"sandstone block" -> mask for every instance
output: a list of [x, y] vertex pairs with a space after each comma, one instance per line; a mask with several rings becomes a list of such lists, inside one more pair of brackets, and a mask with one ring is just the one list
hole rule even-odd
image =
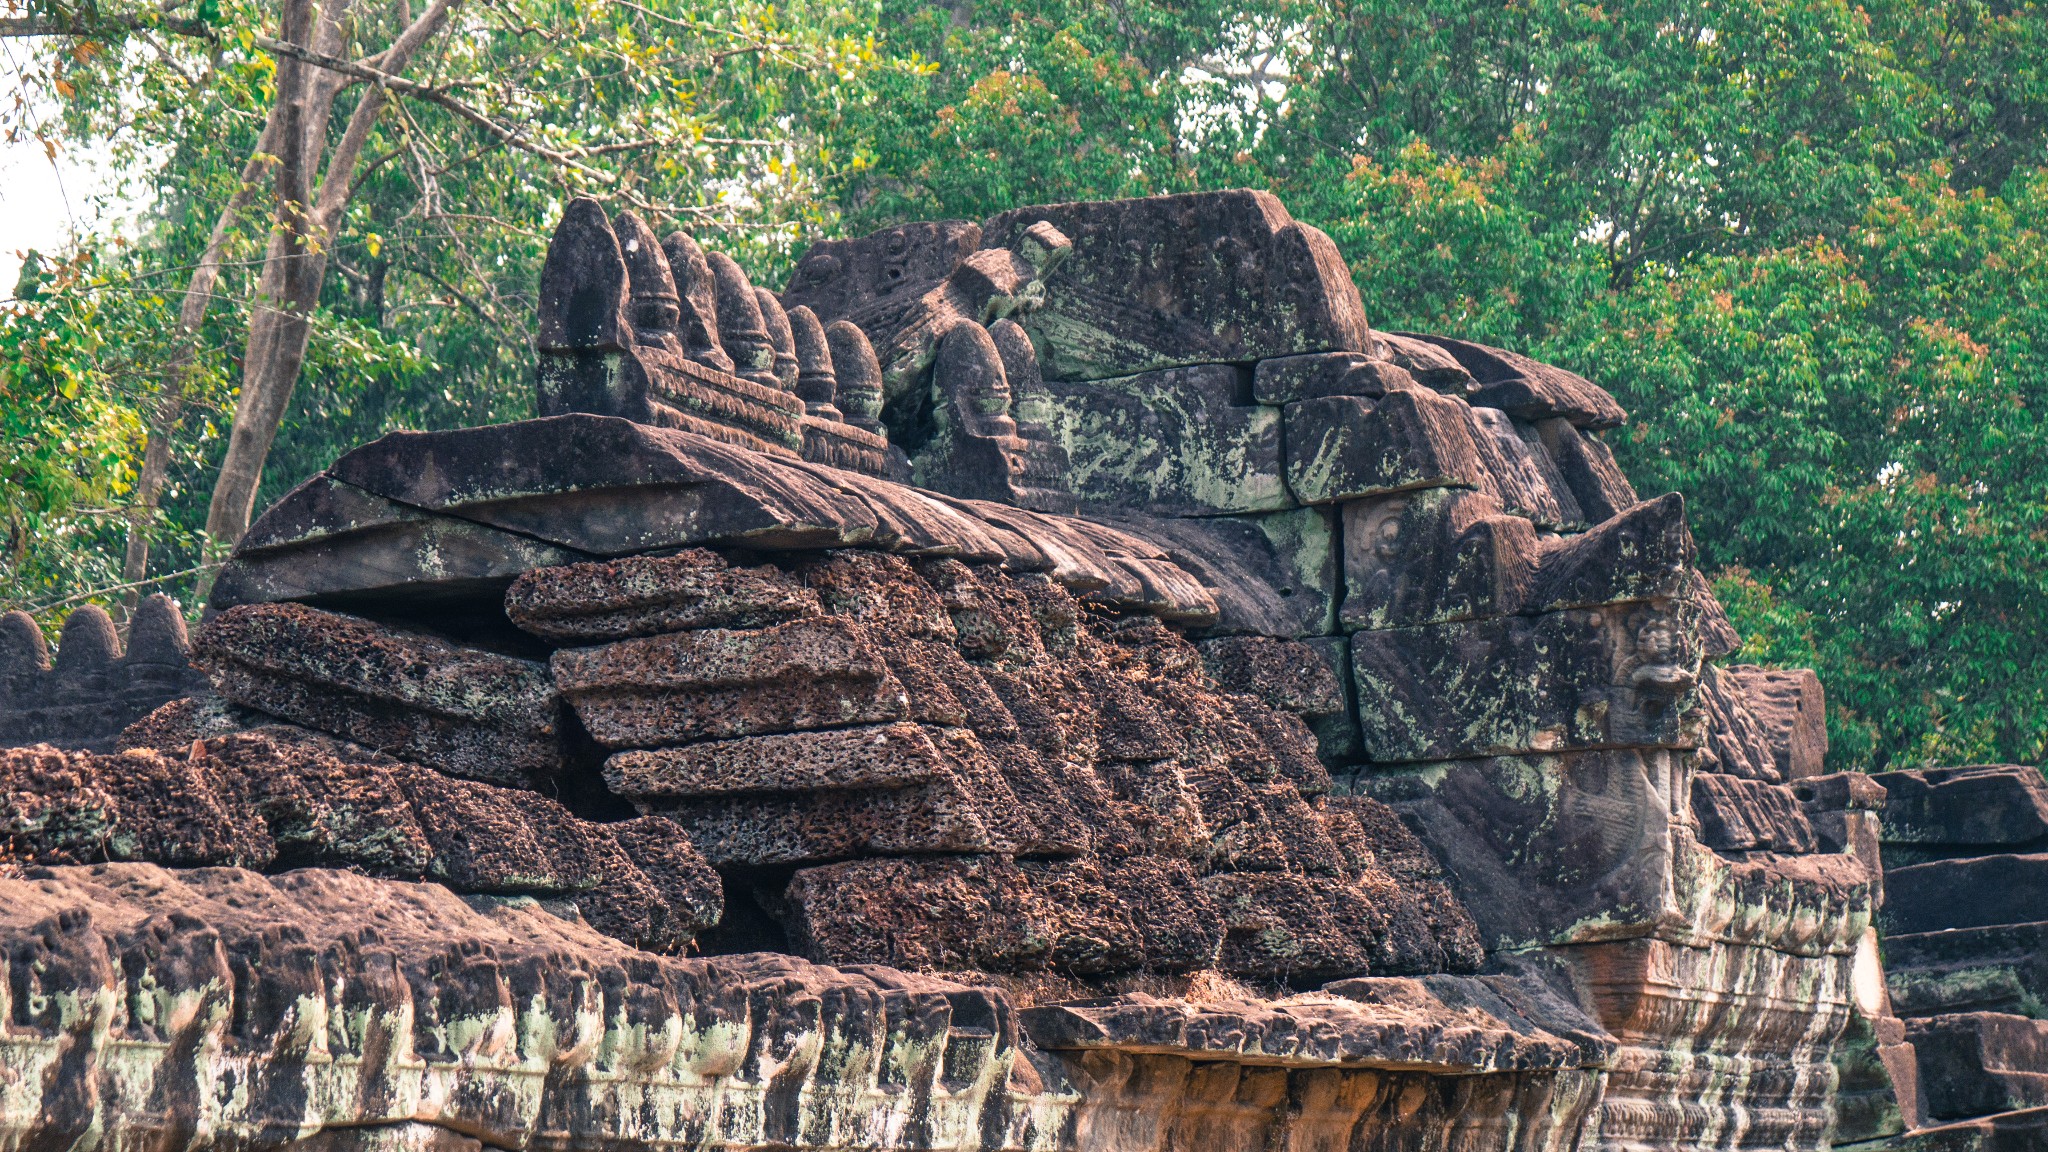
[[1341, 559], [1332, 509], [1311, 507], [1263, 514], [1146, 520], [1114, 519], [1116, 526], [1157, 544], [1173, 563], [1210, 590], [1216, 611], [1206, 630], [1218, 634], [1251, 634], [1291, 638], [1325, 636], [1335, 631]]
[[1565, 481], [1537, 439], [1534, 427], [1496, 409], [1474, 406], [1468, 408], [1471, 424], [1471, 439], [1483, 469], [1481, 488], [1497, 497], [1505, 511], [1528, 518], [1539, 527], [1550, 530], [1571, 531], [1584, 527], [1584, 518]]
[[1859, 1010], [1837, 1045], [1832, 1059], [1840, 1079], [1835, 1099], [1836, 1122], [1834, 1134], [1836, 1145], [1847, 1145], [1900, 1134], [1926, 1125], [1925, 1111], [1920, 1096], [1918, 1068], [1914, 1048], [1905, 1039], [1904, 1023], [1894, 1017], [1872, 1017]]
[[519, 785], [555, 772], [561, 764], [553, 689], [545, 665], [459, 646], [430, 636], [295, 604], [244, 605], [222, 613], [201, 630], [195, 646], [198, 659], [228, 700], [459, 776]]
[[1243, 370], [1226, 364], [1206, 364], [1081, 383], [1048, 383], [1043, 420], [1069, 459], [1093, 462], [1067, 478], [1075, 493], [1092, 504], [1145, 510], [1159, 515], [1201, 515], [1278, 510], [1293, 505], [1283, 478], [1280, 408], [1249, 402]]
[[1712, 663], [1702, 663], [1700, 686], [1695, 696], [1696, 715], [1687, 721], [1703, 731], [1699, 744], [1698, 768], [1702, 772], [1776, 784], [1782, 781], [1770, 733], [1748, 708], [1746, 695], [1739, 692], [1739, 686]]
[[1658, 601], [1635, 605], [1356, 633], [1352, 653], [1366, 754], [1376, 761], [1402, 761], [1612, 746], [1675, 747], [1688, 743], [1678, 720], [1700, 673], [1697, 608], [1685, 601]]
[[1388, 392], [1425, 388], [1409, 372], [1393, 363], [1355, 352], [1329, 352], [1261, 360], [1254, 368], [1252, 396], [1259, 404], [1278, 405], [1330, 396], [1381, 396]]
[[2026, 923], [1889, 935], [1884, 939], [1888, 990], [1896, 1012], [1907, 1017], [1978, 1011], [2025, 1014], [2048, 999], [2048, 920]]
[[1689, 592], [1694, 545], [1684, 521], [1682, 499], [1675, 494], [1640, 504], [1580, 535], [1561, 537], [1537, 533], [1528, 519], [1504, 513], [1495, 497], [1476, 491], [1436, 488], [1347, 503], [1343, 509], [1346, 595], [1342, 613], [1346, 626], [1371, 629], [1679, 597]]
[[1732, 693], [1739, 696], [1745, 709], [1761, 725], [1783, 780], [1797, 780], [1822, 774], [1828, 745], [1823, 688], [1816, 674], [1810, 669], [1773, 669], [1741, 665], [1721, 668], [1721, 674]]
[[674, 280], [677, 293], [674, 336], [688, 358], [721, 373], [733, 373], [736, 366], [720, 342], [716, 301], [717, 285], [702, 247], [687, 232], [675, 231], [661, 242], [661, 251]]
[[1376, 629], [1513, 613], [1526, 603], [1544, 545], [1527, 519], [1505, 514], [1492, 496], [1473, 490], [1434, 488], [1349, 502], [1343, 508], [1344, 570], [1347, 590], [1341, 613], [1345, 626], [1356, 629]]
[[1564, 418], [1577, 427], [1599, 429], [1618, 426], [1626, 420], [1626, 412], [1604, 391], [1578, 375], [1513, 352], [1468, 341], [1414, 333], [1396, 334], [1431, 344], [1448, 353], [1471, 374], [1478, 387], [1471, 395], [1473, 404], [1500, 409], [1522, 420]]
[[[1677, 771], [1668, 752], [1606, 751], [1454, 761], [1401, 772], [1373, 771], [1340, 783], [1397, 809], [1428, 847], [1423, 856], [1452, 863], [1448, 879], [1488, 949], [1514, 949], [1536, 943], [1567, 942], [1625, 926], [1645, 930], [1673, 913], [1670, 787]], [[1373, 853], [1383, 861], [1422, 863], [1409, 848], [1388, 852], [1389, 839], [1374, 842]]]
[[1475, 442], [1470, 412], [1461, 402], [1425, 392], [1393, 392], [1377, 400], [1346, 395], [1298, 402], [1284, 408], [1286, 485], [1296, 500], [1306, 504], [1330, 503], [1410, 489], [1445, 486], [1476, 487], [1486, 484], [1487, 466]]
[[957, 330], [967, 326], [986, 327], [1014, 314], [1035, 308], [1044, 295], [1044, 283], [1071, 253], [1071, 241], [1054, 226], [1039, 220], [998, 241], [984, 234], [989, 243], [965, 256], [941, 280], [887, 319], [891, 328], [862, 325], [880, 360], [886, 398], [893, 402], [915, 393], [938, 354], [940, 344]]
[[1049, 350], [1045, 376], [1054, 380], [1102, 379], [1184, 364], [1246, 362], [1291, 354], [1367, 348], [1369, 336], [1357, 292], [1333, 244], [1319, 230], [1293, 222], [1276, 199], [1264, 192], [1234, 191], [1106, 202], [1020, 208], [991, 218], [982, 225], [983, 244], [1004, 245], [1036, 223], [1049, 221], [1073, 242], [1073, 254], [1060, 274], [1047, 283], [1044, 305], [1021, 320], [1040, 346]]
[[1993, 852], [2048, 839], [2048, 780], [2038, 768], [2020, 764], [1897, 771], [1878, 774], [1871, 779], [1886, 790], [1882, 834], [1884, 843], [1929, 848], [1977, 848]]
[[557, 644], [585, 644], [701, 628], [758, 628], [820, 613], [816, 595], [773, 567], [733, 568], [715, 553], [694, 548], [671, 556], [627, 558], [613, 561], [542, 568], [525, 573], [506, 591], [506, 614], [523, 629]]
[[331, 476], [412, 508], [441, 512], [589, 555], [612, 556], [721, 542], [799, 548], [841, 546], [862, 541], [874, 530], [874, 516], [857, 498], [805, 472], [799, 461], [735, 447], [703, 436], [597, 415], [579, 414], [442, 432], [395, 432], [354, 450], [330, 465]]
[[500, 587], [524, 570], [585, 560], [586, 554], [466, 520], [429, 513], [379, 496], [321, 473], [290, 492], [257, 519], [215, 581], [210, 603], [214, 609], [343, 593], [398, 605], [421, 604]]
[[2002, 1013], [1972, 1012], [1907, 1021], [1907, 1034], [1917, 1055], [1929, 1113], [1936, 1118], [1955, 1119], [2048, 1106], [2048, 1021]]
[[1701, 842], [1719, 851], [1763, 851], [1802, 854], [1816, 850], [1816, 835], [1788, 786], [1704, 772], [1694, 775], [1691, 786], [1691, 802], [1694, 816], [1699, 821]]
[[1594, 433], [1574, 427], [1564, 416], [1533, 421], [1539, 438], [1585, 518], [1589, 523], [1598, 523], [1636, 504], [1639, 500], [1637, 493], [1617, 464], [1608, 445]]
[[1464, 397], [1479, 387], [1472, 374], [1447, 351], [1424, 338], [1374, 330], [1372, 337], [1389, 362], [1407, 372], [1423, 386], [1450, 396]]
[[1891, 869], [1885, 873], [1885, 903], [1880, 919], [1885, 932], [1899, 934], [2048, 921], [2048, 853], [2002, 854], [1930, 862]]
[[806, 414], [802, 424], [802, 459], [807, 462], [866, 475], [898, 481], [909, 481], [911, 472], [900, 451], [889, 444], [886, 435], [837, 420]]
[[551, 659], [557, 683], [593, 737], [608, 748], [650, 747], [711, 739], [890, 721], [906, 716], [909, 701], [872, 647], [863, 626], [841, 617], [801, 619], [757, 631], [709, 629], [622, 641], [601, 647], [559, 650]]

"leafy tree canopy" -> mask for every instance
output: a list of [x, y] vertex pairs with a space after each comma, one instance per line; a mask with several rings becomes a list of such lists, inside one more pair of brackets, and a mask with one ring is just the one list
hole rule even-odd
[[[1267, 3], [1034, 0], [558, 3], [502, 0], [463, 8], [408, 74], [500, 126], [497, 133], [443, 101], [402, 95], [377, 126], [321, 292], [305, 371], [264, 476], [266, 500], [351, 444], [394, 426], [443, 426], [524, 415], [531, 362], [528, 315], [546, 228], [567, 194], [591, 190], [690, 228], [773, 283], [805, 242], [917, 218], [979, 217], [1023, 203], [1240, 186], [1268, 187], [1338, 241], [1378, 327], [1438, 330], [1515, 347], [1583, 372], [1622, 398], [1633, 420], [1610, 438], [1641, 489], [1684, 492], [1704, 562], [1757, 660], [1816, 666], [1829, 687], [1836, 766], [2044, 759], [2048, 717], [2048, 357], [2033, 346], [2048, 324], [2048, 13], [2034, 0], [1917, 5], [1896, 1], [1273, 0]], [[111, 141], [158, 189], [144, 236], [47, 262], [0, 319], [0, 463], [10, 471], [1, 600], [42, 602], [106, 584], [146, 403], [161, 383], [174, 294], [243, 172], [275, 83], [267, 8], [208, 1], [119, 27], [39, 40], [26, 84], [61, 107], [65, 142]], [[248, 307], [248, 272], [230, 266], [207, 328], [193, 412], [181, 425], [152, 574], [191, 567]], [[254, 262], [264, 241], [252, 226], [234, 259]], [[205, 38], [165, 29], [164, 20], [203, 23]], [[402, 25], [406, 6], [361, 18]]]

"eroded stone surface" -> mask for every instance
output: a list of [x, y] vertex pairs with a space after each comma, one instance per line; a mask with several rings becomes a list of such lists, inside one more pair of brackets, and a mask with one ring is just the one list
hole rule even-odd
[[288, 604], [235, 607], [215, 619], [199, 636], [195, 653], [223, 696], [234, 702], [432, 766], [449, 774], [517, 785], [558, 771], [561, 761], [554, 690], [544, 665], [461, 647], [425, 634], [386, 627], [360, 618]]
[[51, 743], [62, 747], [111, 751], [121, 730], [168, 702], [206, 691], [204, 676], [189, 664], [190, 646], [178, 603], [159, 593], [143, 599], [130, 624], [125, 648], [105, 610], [89, 605], [73, 611], [65, 620], [54, 663], [39, 626], [24, 612], [0, 615], [0, 746]]
[[1329, 238], [1312, 227], [1294, 222], [1277, 200], [1265, 192], [1237, 191], [1096, 203], [1021, 208], [993, 217], [981, 226], [983, 244], [1003, 244], [1039, 222], [1050, 222], [1073, 242], [1073, 256], [1046, 288], [1045, 304], [1023, 321], [1036, 340], [1053, 351], [1045, 367], [1048, 380], [1104, 379], [1184, 364], [1242, 362], [1300, 353], [1365, 350], [1368, 333], [1358, 294]]
[[[1919, 1072], [1974, 1108], [2026, 1103], [2028, 1047], [1985, 1048], [1991, 1015], [2037, 1013], [2048, 974], [2025, 883], [2037, 855], [2025, 768], [1924, 773], [1884, 786], [1825, 769], [1824, 701], [1810, 673], [1716, 666], [1742, 645], [1696, 566], [1679, 498], [1639, 499], [1599, 435], [1624, 414], [1588, 380], [1508, 351], [1441, 336], [1371, 333], [1334, 249], [1260, 192], [1038, 208], [818, 245], [779, 298], [688, 239], [574, 201], [550, 248], [541, 301], [540, 421], [387, 437], [347, 455], [264, 514], [220, 577], [201, 654], [228, 698], [174, 703], [126, 731], [120, 758], [37, 749], [0, 755], [8, 847], [46, 872], [6, 880], [14, 1013], [0, 1119], [26, 1148], [72, 1147], [83, 1133], [170, 1152], [302, 1142], [322, 1152], [649, 1147], [1125, 1152], [1225, 1149], [1817, 1150], [1828, 1141], [1917, 1140]], [[0, 676], [69, 675], [110, 664], [119, 642], [86, 622], [47, 674], [39, 636], [0, 620]], [[1924, 1035], [1970, 1039], [1922, 1069], [1899, 1013]], [[1873, 921], [1925, 930], [1888, 941], [1889, 986]], [[181, 976], [158, 977], [158, 942], [176, 939]], [[1957, 1137], [1988, 1141], [2027, 1127], [1999, 1119]]]
[[610, 826], [583, 821], [546, 796], [453, 778], [293, 726], [269, 725], [167, 749], [137, 748], [112, 756], [35, 747], [0, 752], [11, 858], [42, 865], [141, 860], [176, 867], [234, 866], [272, 872], [302, 867], [347, 868], [382, 877], [438, 880], [457, 892], [552, 897], [578, 901], [585, 919], [601, 932], [648, 948], [679, 949], [720, 915], [720, 883], [680, 830], [655, 818]]

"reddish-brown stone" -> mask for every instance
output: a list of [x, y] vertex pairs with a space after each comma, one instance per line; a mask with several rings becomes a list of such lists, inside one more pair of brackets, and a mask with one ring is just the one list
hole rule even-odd
[[556, 682], [594, 738], [611, 748], [678, 744], [695, 740], [883, 722], [907, 716], [909, 700], [872, 646], [866, 627], [837, 616], [797, 620], [759, 631], [705, 629], [556, 652], [552, 660]]
[[914, 723], [900, 723], [707, 741], [675, 748], [614, 753], [606, 762], [606, 780], [615, 793], [631, 798], [702, 797], [739, 793], [772, 793], [884, 788], [926, 782], [945, 774], [945, 764], [926, 731]]
[[559, 770], [561, 758], [553, 690], [546, 667], [359, 618], [288, 603], [241, 606], [224, 612], [201, 629], [194, 643], [196, 658], [228, 700], [461, 776], [517, 785]]
[[819, 613], [816, 595], [774, 567], [732, 568], [715, 552], [692, 548], [671, 556], [626, 558], [613, 561], [534, 569], [515, 580], [505, 597], [508, 618], [530, 633], [557, 644], [585, 644], [701, 628], [757, 628]]

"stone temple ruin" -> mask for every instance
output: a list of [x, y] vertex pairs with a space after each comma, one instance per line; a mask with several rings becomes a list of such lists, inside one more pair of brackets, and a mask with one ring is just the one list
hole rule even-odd
[[500, 426], [390, 435], [348, 453], [267, 510], [240, 544], [189, 647], [168, 602], [146, 607], [121, 645], [97, 608], [75, 614], [51, 663], [27, 617], [0, 620], [5, 826], [0, 1132], [27, 1149], [882, 1149], [909, 1152], [1349, 1152], [2048, 1148], [2048, 787], [2032, 768], [1829, 775], [1816, 677], [1727, 664], [1740, 644], [1698, 572], [1679, 497], [1639, 498], [1601, 438], [1625, 413], [1587, 380], [1510, 352], [1446, 337], [1373, 331], [1334, 246], [1261, 192], [1036, 207], [817, 244], [779, 295], [751, 284], [731, 259], [577, 200], [557, 228], [541, 287], [538, 418]]

